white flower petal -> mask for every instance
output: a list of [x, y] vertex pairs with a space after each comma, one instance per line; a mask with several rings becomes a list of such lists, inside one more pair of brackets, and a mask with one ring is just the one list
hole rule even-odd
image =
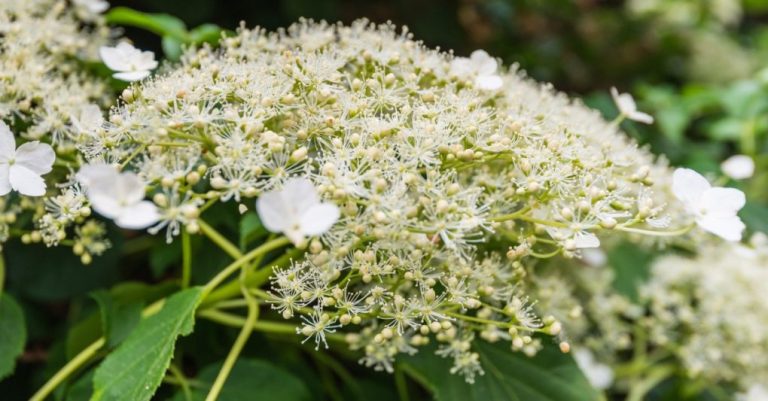
[[94, 191], [92, 190], [88, 192], [88, 198], [91, 204], [91, 206], [96, 212], [105, 217], [112, 219], [116, 218], [122, 214], [123, 208], [119, 201], [114, 195], [114, 193], [106, 191]]
[[690, 211], [696, 207], [703, 193], [712, 187], [708, 181], [700, 174], [693, 170], [685, 168], [679, 168], [674, 171], [673, 177], [672, 190], [677, 198], [683, 202]]
[[126, 63], [124, 55], [124, 51], [121, 47], [122, 43], [115, 47], [102, 46], [99, 50], [100, 57], [101, 59], [107, 67], [114, 71], [123, 71], [127, 70], [131, 67]]
[[37, 141], [33, 141], [22, 144], [16, 151], [16, 164], [22, 165], [37, 174], [41, 175], [50, 172], [56, 157], [54, 150], [50, 145]]
[[9, 164], [0, 164], [0, 196], [7, 195], [12, 189], [9, 179]]
[[500, 89], [503, 85], [503, 81], [501, 77], [497, 75], [481, 75], [475, 78], [475, 85], [478, 89], [485, 90], [496, 90]]
[[628, 114], [627, 117], [631, 120], [642, 123], [647, 124], [651, 124], [654, 122], [654, 118], [650, 115], [646, 113], [637, 111]]
[[115, 167], [104, 163], [99, 163], [95, 164], [91, 164], [83, 165], [75, 176], [76, 180], [87, 189], [93, 186], [97, 190], [104, 190], [108, 188], [108, 191], [111, 191], [117, 180], [120, 173]]
[[46, 185], [41, 176], [23, 165], [18, 164], [10, 165], [9, 172], [9, 181], [12, 188], [22, 194], [28, 196], [41, 196], [45, 194], [46, 190]]
[[746, 202], [746, 198], [744, 192], [734, 188], [729, 188], [715, 187], [707, 190], [702, 194], [699, 205], [702, 210], [709, 216], [727, 217], [734, 216], [739, 210], [745, 206]]
[[471, 75], [472, 71], [472, 64], [470, 60], [465, 58], [457, 58], [451, 61], [451, 68], [450, 70], [452, 75], [459, 77], [465, 77]]
[[578, 232], [574, 235], [573, 239], [575, 247], [579, 249], [588, 248], [596, 248], [600, 247], [600, 240], [595, 234], [586, 232]]
[[586, 349], [578, 349], [573, 354], [574, 358], [581, 371], [582, 371], [587, 379], [594, 388], [600, 390], [604, 390], [610, 387], [613, 382], [614, 375], [612, 370], [609, 366], [596, 362], [591, 352]]
[[256, 209], [263, 225], [271, 232], [281, 233], [292, 224], [289, 221], [288, 211], [281, 195], [279, 192], [268, 192], [260, 195], [256, 202]]
[[294, 214], [297, 218], [303, 214], [313, 206], [319, 203], [319, 199], [314, 186], [311, 181], [305, 178], [292, 178], [287, 180], [281, 192], [280, 192], [283, 200], [290, 212]]
[[595, 267], [599, 267], [604, 266], [607, 261], [607, 256], [604, 251], [598, 248], [588, 248], [581, 251], [581, 258], [587, 265]]
[[116, 225], [122, 228], [137, 230], [146, 228], [158, 222], [160, 217], [157, 207], [151, 201], [141, 201], [129, 207], [124, 208], [120, 214], [115, 220]]
[[132, 82], [142, 80], [150, 75], [150, 71], [146, 70], [142, 71], [120, 72], [113, 74], [113, 78], [120, 80], [128, 82]]
[[738, 216], [725, 217], [711, 216], [702, 216], [697, 219], [696, 222], [701, 228], [718, 236], [728, 241], [735, 242], [742, 240], [742, 233], [745, 228], [744, 224]]
[[746, 155], [736, 155], [729, 158], [722, 163], [721, 166], [722, 171], [730, 178], [738, 180], [749, 178], [753, 176], [755, 168], [755, 164], [753, 159]]
[[4, 122], [0, 120], [0, 162], [5, 162], [14, 157], [16, 148], [14, 136], [9, 127]]
[[137, 203], [144, 199], [146, 195], [146, 189], [144, 183], [135, 173], [127, 172], [121, 174], [117, 177], [115, 189], [115, 196], [125, 205], [132, 205]]
[[304, 234], [311, 236], [318, 235], [327, 232], [339, 218], [340, 212], [337, 206], [329, 203], [322, 203], [313, 206], [302, 214], [300, 220], [300, 227]]

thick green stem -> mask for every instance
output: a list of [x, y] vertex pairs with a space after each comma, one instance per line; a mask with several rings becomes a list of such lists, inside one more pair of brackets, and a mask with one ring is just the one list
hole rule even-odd
[[199, 218], [198, 220], [198, 224], [202, 233], [234, 259], [237, 259], [243, 256], [242, 252], [232, 243], [212, 227]]
[[250, 336], [253, 330], [253, 326], [257, 321], [259, 313], [258, 303], [248, 291], [245, 283], [246, 271], [245, 266], [241, 269], [240, 280], [241, 290], [248, 307], [248, 314], [243, 326], [238, 336], [220, 370], [206, 398], [206, 401], [215, 401], [218, 397], [241, 352]]
[[281, 237], [265, 243], [242, 256], [221, 271], [203, 287], [204, 298], [208, 296], [210, 292], [220, 284], [228, 277], [244, 265], [256, 258], [273, 250], [277, 249], [290, 243], [289, 239], [285, 237]]
[[102, 337], [87, 347], [71, 360], [63, 367], [30, 398], [30, 401], [42, 401], [59, 385], [82, 366], [92, 359], [105, 344], [106, 340]]
[[172, 363], [169, 367], [169, 371], [176, 381], [181, 388], [185, 401], [192, 401], [192, 395], [189, 382], [188, 381], [181, 370]]
[[185, 228], [182, 232], [182, 269], [181, 286], [184, 290], [189, 287], [191, 279], [191, 269], [192, 257], [190, 236], [187, 230]]
[[[254, 271], [250, 271], [246, 273], [246, 286], [250, 288], [258, 287], [267, 282], [275, 267], [281, 267], [287, 265], [292, 259], [300, 257], [304, 251], [297, 249], [292, 249], [272, 262], [258, 270]], [[236, 281], [231, 281], [218, 288], [209, 295], [201, 306], [211, 305], [209, 304], [234, 297], [240, 293], [239, 283]]]

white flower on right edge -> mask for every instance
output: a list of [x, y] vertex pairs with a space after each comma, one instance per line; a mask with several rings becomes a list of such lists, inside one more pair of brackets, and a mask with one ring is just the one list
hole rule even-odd
[[575, 351], [573, 355], [576, 362], [582, 372], [590, 383], [595, 389], [602, 390], [608, 389], [612, 385], [614, 377], [613, 371], [609, 366], [596, 361], [593, 354], [588, 349], [580, 349]]
[[729, 241], [740, 241], [745, 226], [736, 213], [745, 205], [746, 201], [744, 193], [737, 189], [732, 188], [714, 187], [701, 175], [693, 170], [685, 168], [677, 168], [673, 175], [672, 191], [677, 198], [682, 201], [687, 211], [695, 217], [696, 224], [703, 229]]
[[735, 155], [722, 162], [721, 167], [722, 171], [729, 177], [736, 180], [740, 180], [749, 178], [753, 176], [755, 168], [755, 164], [752, 158], [746, 155]]
[[741, 393], [737, 395], [737, 401], [768, 401], [768, 388], [760, 384], [756, 384], [751, 386], [746, 393]]
[[156, 68], [158, 64], [152, 51], [141, 51], [125, 41], [114, 47], [102, 46], [99, 51], [102, 60], [108, 68], [114, 71], [113, 77], [117, 79], [130, 82], [141, 80], [150, 75], [151, 71]]
[[479, 89], [484, 90], [497, 90], [501, 88], [503, 84], [502, 78], [497, 74], [498, 64], [497, 60], [491, 57], [483, 50], [475, 50], [469, 58], [457, 57], [451, 63], [451, 74], [461, 78], [472, 78], [475, 86]]
[[76, 177], [84, 188], [93, 209], [103, 216], [114, 220], [115, 224], [122, 228], [135, 230], [147, 228], [159, 221], [160, 215], [155, 204], [145, 199], [145, 185], [135, 173], [127, 172], [120, 172], [113, 166], [105, 164], [91, 164], [82, 166]]
[[271, 232], [282, 232], [296, 245], [301, 244], [309, 236], [318, 235], [327, 232], [339, 218], [340, 212], [336, 205], [320, 201], [315, 188], [307, 178], [292, 178], [287, 181], [282, 190], [264, 193], [257, 199], [256, 206], [259, 217], [266, 228]]
[[646, 113], [638, 111], [636, 103], [631, 94], [627, 93], [619, 93], [615, 87], [611, 87], [611, 93], [612, 97], [620, 113], [620, 115], [634, 121], [646, 124], [651, 124], [654, 122], [654, 118], [650, 115]]

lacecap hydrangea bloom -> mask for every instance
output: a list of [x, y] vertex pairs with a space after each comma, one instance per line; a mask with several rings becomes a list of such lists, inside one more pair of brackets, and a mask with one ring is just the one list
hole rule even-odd
[[77, 146], [90, 165], [105, 164], [134, 172], [157, 209], [158, 219], [149, 232], [165, 231], [170, 242], [183, 226], [188, 232], [200, 232], [205, 209], [215, 202], [239, 202], [242, 212], [255, 207], [268, 230], [286, 235], [301, 252], [276, 266], [267, 290], [254, 292], [285, 319], [297, 319], [297, 333], [325, 348], [330, 333], [344, 332], [351, 348], [365, 351], [361, 364], [390, 371], [398, 353], [412, 353], [431, 341], [438, 341], [438, 353], [454, 361], [454, 370], [470, 381], [484, 372], [471, 343], [476, 340], [509, 342], [511, 348], [533, 355], [542, 345], [537, 333], [556, 334], [561, 325], [549, 315], [535, 313], [519, 283], [537, 261], [558, 256], [579, 257], [584, 248], [599, 247], [602, 233], [642, 235], [675, 234], [690, 229], [683, 207], [670, 193], [671, 171], [590, 108], [499, 64], [484, 52], [467, 59], [425, 48], [406, 31], [359, 21], [347, 26], [304, 21], [277, 33], [245, 29], [223, 40], [220, 49], [189, 50], [176, 67], [127, 88], [104, 124], [90, 124]]

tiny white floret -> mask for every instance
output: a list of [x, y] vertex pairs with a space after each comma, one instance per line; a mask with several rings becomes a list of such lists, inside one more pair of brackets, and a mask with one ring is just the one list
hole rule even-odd
[[744, 155], [735, 155], [722, 162], [721, 167], [722, 171], [729, 177], [736, 180], [748, 179], [753, 176], [755, 169], [755, 165], [754, 161], [750, 156]]
[[138, 230], [146, 228], [158, 222], [160, 217], [157, 207], [152, 202], [145, 200], [145, 185], [135, 173], [127, 172], [120, 172], [113, 166], [105, 164], [90, 164], [82, 167], [75, 177], [83, 186], [94, 210], [103, 216], [112, 219], [121, 228]]
[[740, 241], [745, 226], [736, 213], [745, 205], [746, 201], [744, 193], [738, 189], [730, 188], [714, 187], [701, 175], [693, 170], [685, 168], [677, 168], [673, 175], [672, 191], [677, 198], [682, 201], [687, 211], [695, 217], [696, 224], [703, 229], [729, 241]]
[[150, 75], [151, 71], [156, 68], [158, 64], [152, 51], [141, 51], [130, 44], [126, 42], [122, 42], [114, 47], [102, 46], [99, 51], [102, 60], [111, 70], [115, 71], [114, 78], [129, 82], [141, 80]]
[[589, 350], [584, 349], [580, 349], [574, 352], [574, 358], [577, 364], [590, 383], [595, 389], [604, 390], [610, 387], [613, 382], [614, 376], [613, 370], [608, 365], [597, 362], [593, 355]]
[[271, 232], [283, 232], [295, 245], [303, 242], [307, 236], [315, 236], [326, 232], [338, 219], [340, 215], [338, 207], [332, 203], [321, 202], [311, 181], [305, 178], [292, 178], [287, 181], [282, 190], [268, 192], [261, 195], [256, 202], [257, 212], [264, 226]]
[[620, 117], [624, 117], [634, 121], [646, 124], [651, 124], [654, 122], [654, 118], [650, 115], [646, 113], [638, 111], [635, 100], [630, 93], [619, 93], [615, 87], [611, 87], [611, 94], [614, 101], [620, 112]]
[[498, 64], [497, 60], [489, 56], [489, 54], [483, 50], [475, 50], [469, 58], [457, 57], [451, 63], [451, 74], [458, 77], [465, 78], [472, 78], [475, 86], [479, 89], [484, 90], [499, 90], [503, 85], [502, 77], [497, 74]]
[[46, 184], [41, 176], [51, 171], [56, 156], [54, 151], [50, 145], [36, 141], [27, 142], [17, 148], [14, 136], [10, 129], [4, 122], [0, 121], [0, 196], [6, 195], [14, 190], [25, 196], [43, 196], [46, 191]]

